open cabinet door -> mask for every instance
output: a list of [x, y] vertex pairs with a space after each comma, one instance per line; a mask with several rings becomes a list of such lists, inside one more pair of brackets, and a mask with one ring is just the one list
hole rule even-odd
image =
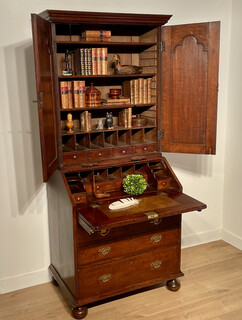
[[58, 161], [56, 127], [56, 117], [55, 102], [53, 84], [53, 70], [51, 30], [51, 24], [37, 15], [33, 14], [32, 19], [33, 40], [34, 46], [35, 68], [36, 79], [37, 97], [39, 120], [42, 157], [43, 179], [46, 183], [57, 167]]
[[175, 26], [162, 27], [162, 39], [165, 45], [165, 49], [162, 54], [162, 128], [164, 131], [164, 138], [161, 143], [161, 150], [164, 152], [175, 152], [205, 154], [215, 154], [216, 150], [216, 130], [217, 108], [218, 76], [219, 46], [220, 22], [212, 22], [210, 23], [204, 23]]

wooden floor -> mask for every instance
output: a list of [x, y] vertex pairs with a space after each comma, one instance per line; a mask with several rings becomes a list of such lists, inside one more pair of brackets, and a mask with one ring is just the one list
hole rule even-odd
[[[182, 271], [186, 274], [181, 279], [181, 290], [175, 293], [169, 291], [163, 286], [100, 305], [89, 308], [87, 320], [136, 320], [140, 319], [149, 320], [205, 320], [209, 319], [218, 320], [242, 320], [242, 251], [241, 251], [222, 241], [218, 241], [182, 250]], [[2, 295], [0, 295], [0, 320], [31, 320], [54, 319], [63, 320], [72, 319], [70, 311], [67, 304], [60, 293], [59, 288], [52, 285], [52, 283], [45, 284], [25, 289]]]

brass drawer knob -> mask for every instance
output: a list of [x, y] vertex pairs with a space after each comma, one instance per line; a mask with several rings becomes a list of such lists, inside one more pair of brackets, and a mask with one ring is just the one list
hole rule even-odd
[[147, 147], [144, 147], [143, 150], [146, 151], [147, 151]]
[[155, 269], [159, 268], [162, 264], [162, 261], [158, 260], [158, 261], [153, 262], [152, 261], [151, 266]]
[[165, 186], [166, 184], [166, 182], [163, 182], [162, 185]]
[[102, 155], [102, 153], [99, 153], [98, 156], [101, 157]]
[[121, 152], [124, 154], [127, 152], [124, 150]]
[[111, 274], [105, 274], [101, 276], [100, 275], [99, 281], [104, 282], [104, 283], [110, 280], [111, 278]]
[[152, 236], [151, 239], [154, 243], [156, 243], [160, 242], [163, 237], [162, 235], [154, 235], [156, 236]]
[[74, 154], [73, 159], [76, 159], [78, 157], [75, 155]]
[[102, 247], [104, 248], [100, 248], [98, 251], [98, 253], [100, 253], [104, 256], [108, 254], [110, 252], [111, 248], [109, 247]]

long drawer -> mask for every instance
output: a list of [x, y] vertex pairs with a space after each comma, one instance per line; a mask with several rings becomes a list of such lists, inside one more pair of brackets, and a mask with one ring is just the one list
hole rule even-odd
[[111, 242], [115, 240], [119, 241], [125, 238], [133, 237], [140, 234], [149, 233], [158, 233], [166, 231], [171, 231], [178, 228], [179, 229], [181, 225], [181, 215], [163, 218], [161, 222], [157, 225], [149, 221], [141, 223], [129, 225], [121, 227], [110, 229], [109, 233], [104, 237], [97, 232], [93, 234], [89, 235], [78, 223], [77, 228], [77, 234], [76, 232], [77, 240], [77, 247], [80, 248], [85, 247], [89, 245], [95, 245], [99, 244], [101, 246], [105, 245], [111, 241]]
[[142, 254], [109, 263], [79, 269], [79, 297], [83, 303], [87, 303], [125, 292], [156, 283], [167, 280], [173, 277], [179, 276], [180, 272], [180, 246], [173, 246], [165, 248], [161, 247]]
[[120, 259], [124, 257], [154, 249], [163, 246], [167, 246], [178, 245], [180, 240], [180, 230], [177, 226], [172, 229], [162, 229], [155, 232], [135, 236], [116, 241], [112, 241], [101, 245], [100, 244], [79, 249], [78, 252], [78, 264], [83, 265], [95, 263], [101, 263], [105, 262], [110, 259]]

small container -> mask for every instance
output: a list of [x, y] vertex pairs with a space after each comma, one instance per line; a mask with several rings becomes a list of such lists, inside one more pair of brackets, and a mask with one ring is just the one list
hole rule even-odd
[[137, 113], [136, 118], [132, 118], [132, 126], [135, 127], [142, 127], [147, 125], [148, 119], [146, 118], [141, 118], [141, 116], [142, 115], [138, 114]]
[[109, 92], [111, 98], [114, 99], [119, 99], [120, 95], [121, 95], [122, 91], [121, 89], [110, 89]]
[[93, 83], [91, 83], [91, 86], [86, 90], [85, 95], [85, 99], [86, 107], [97, 107], [101, 106], [101, 93], [98, 89], [93, 86]]

